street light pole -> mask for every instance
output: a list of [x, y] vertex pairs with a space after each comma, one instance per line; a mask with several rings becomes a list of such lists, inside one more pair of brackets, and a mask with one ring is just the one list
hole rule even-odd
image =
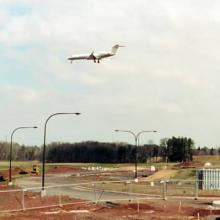
[[134, 178], [137, 179], [138, 175], [137, 171], [138, 155], [138, 154], [139, 138], [142, 133], [156, 132], [158, 132], [154, 130], [150, 131], [141, 131], [136, 134], [133, 132], [129, 130], [114, 130], [117, 132], [126, 132], [132, 134], [133, 138], [134, 136], [135, 142], [135, 174]]
[[46, 119], [44, 127], [44, 137], [43, 152], [43, 156], [42, 160], [43, 164], [42, 171], [42, 190], [41, 195], [44, 196], [45, 196], [45, 187], [44, 189], [45, 185], [45, 162], [46, 146], [46, 134], [47, 124], [50, 118], [54, 117], [53, 116], [60, 115], [64, 115], [73, 114], [78, 115], [82, 114], [77, 112], [75, 113], [56, 113], [51, 115]]
[[10, 149], [9, 162], [10, 160], [9, 165], [9, 183], [7, 184], [12, 185], [12, 173], [11, 171], [12, 167], [12, 150], [13, 140], [13, 136], [16, 131], [20, 129], [27, 129], [32, 128], [36, 129], [37, 127], [38, 126], [34, 126], [30, 127], [18, 127], [13, 130], [11, 134]]

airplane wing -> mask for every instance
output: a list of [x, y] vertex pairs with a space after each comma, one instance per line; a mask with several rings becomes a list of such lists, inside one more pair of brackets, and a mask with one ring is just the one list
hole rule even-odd
[[74, 60], [84, 60], [82, 59], [89, 60], [94, 60], [95, 63], [96, 58], [93, 53], [95, 52], [90, 53], [92, 54], [86, 55], [85, 54], [79, 55], [73, 55], [73, 56], [68, 58], [68, 60], [70, 60], [72, 64], [73, 59]]
[[84, 55], [86, 54], [82, 55], [73, 55], [73, 56], [68, 58], [68, 60], [72, 60], [71, 61], [75, 60], [88, 59], [90, 55]]

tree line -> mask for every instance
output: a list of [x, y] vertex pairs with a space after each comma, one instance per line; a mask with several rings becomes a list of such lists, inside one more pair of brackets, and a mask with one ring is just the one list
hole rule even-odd
[[[73, 143], [64, 143], [56, 142], [48, 144], [46, 148], [46, 158], [47, 162], [62, 162], [103, 163], [131, 163], [135, 162], [136, 146], [125, 143], [111, 143], [92, 141], [85, 141], [87, 142]], [[195, 148], [194, 142], [191, 138], [181, 137], [173, 137], [171, 138], [167, 138], [161, 139], [160, 144], [158, 145], [152, 143], [138, 146], [138, 162], [144, 163], [153, 161], [155, 162], [159, 161], [170, 162], [183, 162], [192, 161], [194, 155], [213, 155], [220, 154], [220, 149], [213, 149], [215, 148], [208, 149], [207, 147], [201, 148], [202, 147]], [[13, 147], [12, 160], [42, 160], [42, 147], [20, 145], [17, 143], [13, 143]], [[9, 160], [9, 155], [10, 143], [4, 142], [0, 142], [0, 160]]]
[[[20, 145], [17, 143], [13, 143], [12, 154], [12, 160], [22, 161], [29, 160], [40, 160], [41, 158], [41, 148], [36, 146], [30, 146]], [[10, 148], [10, 143], [6, 142], [0, 142], [0, 160], [9, 160]]]
[[[72, 144], [70, 143], [52, 143], [47, 146], [47, 162], [77, 162], [90, 163], [94, 162], [99, 163], [131, 163], [135, 162], [136, 146], [124, 143], [106, 143], [90, 141], [85, 142], [77, 143]], [[147, 158], [155, 148], [159, 149], [160, 148], [156, 145], [153, 144], [151, 145], [138, 146], [138, 162], [146, 162]]]

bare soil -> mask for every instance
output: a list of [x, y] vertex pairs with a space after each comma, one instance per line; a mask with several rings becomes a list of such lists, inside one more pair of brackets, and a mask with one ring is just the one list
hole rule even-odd
[[145, 178], [145, 180], [153, 181], [160, 180], [169, 179], [173, 177], [177, 174], [177, 170], [160, 170], [154, 173], [154, 174], [150, 176]]
[[[66, 205], [62, 207], [46, 208], [42, 209], [28, 210], [30, 208], [45, 205], [58, 204], [59, 200], [58, 196], [53, 196], [41, 198], [39, 193], [25, 192], [25, 205], [26, 211], [4, 213], [0, 213], [0, 220], [76, 220], [113, 220], [131, 219], [142, 220], [160, 220], [169, 219], [173, 220], [180, 219], [198, 219], [198, 212], [201, 220], [210, 215], [220, 215], [220, 210], [214, 210], [210, 208], [211, 201], [206, 202], [202, 201], [186, 200], [188, 201], [170, 200], [166, 201], [160, 200], [149, 200], [138, 204], [138, 202], [128, 203], [103, 203], [98, 205], [91, 203], [80, 203], [72, 205]], [[0, 211], [3, 210], [22, 209], [22, 192], [20, 191], [13, 194], [11, 193], [0, 194]], [[177, 170], [160, 170], [151, 176], [147, 177], [148, 180], [152, 180], [169, 179], [176, 175]], [[54, 168], [49, 170], [48, 174], [77, 173], [83, 171], [79, 168], [65, 167], [58, 167], [54, 166]], [[91, 176], [83, 177], [85, 180], [90, 179], [100, 180], [105, 178], [109, 175], [104, 176]], [[15, 190], [20, 188], [10, 187], [6, 185], [0, 185], [0, 190], [15, 189]], [[66, 197], [62, 200], [74, 202], [84, 202]], [[20, 169], [14, 168], [12, 174], [14, 176], [19, 175]], [[8, 175], [8, 171], [2, 172], [2, 173], [7, 179]], [[120, 176], [124, 174], [123, 172], [119, 172]], [[188, 165], [192, 167], [192, 164]], [[84, 212], [88, 210], [88, 213]]]
[[74, 167], [66, 166], [67, 167], [62, 167], [54, 166], [52, 169], [48, 170], [47, 174], [54, 174], [73, 173], [81, 172], [82, 170], [82, 169]]
[[[69, 199], [69, 201], [76, 203], [71, 205], [66, 205], [62, 207], [45, 208], [39, 209], [4, 213], [0, 213], [0, 220], [30, 220], [75, 220], [79, 219], [86, 220], [111, 220], [109, 219], [120, 220], [125, 219], [148, 220], [177, 219], [197, 219], [198, 213], [199, 213], [201, 219], [205, 219], [204, 217], [215, 214], [220, 215], [220, 210], [213, 210], [209, 208], [210, 202], [188, 200], [186, 201], [171, 200], [167, 201], [159, 200], [153, 200], [142, 202], [113, 203], [109, 202], [98, 204], [89, 203], [79, 200]], [[26, 209], [43, 205], [45, 206], [50, 205], [57, 201], [59, 197], [55, 196], [41, 198], [38, 193], [26, 192], [25, 199]], [[1, 211], [4, 204], [4, 209], [9, 209], [22, 208], [21, 200], [19, 199], [21, 195], [16, 192], [13, 194], [8, 194], [4, 201], [0, 201], [0, 209]], [[9, 189], [9, 186], [1, 186], [0, 189]], [[68, 201], [68, 197], [66, 197], [65, 200]]]
[[[185, 206], [180, 209], [176, 206], [172, 204], [167, 203], [162, 206], [156, 207], [154, 203], [153, 205], [144, 203], [138, 204], [132, 203], [134, 204], [116, 204], [112, 207], [105, 204], [101, 205], [89, 204], [82, 204], [70, 205], [62, 207], [52, 208], [19, 212], [1, 214], [0, 219], [5, 220], [24, 220], [28, 219], [37, 220], [64, 220], [83, 219], [94, 220], [98, 219], [107, 220], [113, 219], [117, 220], [126, 219], [146, 220], [150, 219], [159, 220], [170, 219], [174, 220], [179, 219], [197, 219], [198, 214], [199, 212], [200, 219], [205, 219], [202, 217], [206, 217], [212, 214], [216, 214], [220, 215], [220, 211], [215, 210], [211, 212], [205, 209], [195, 209], [189, 206]], [[88, 214], [83, 212], [88, 211]]]

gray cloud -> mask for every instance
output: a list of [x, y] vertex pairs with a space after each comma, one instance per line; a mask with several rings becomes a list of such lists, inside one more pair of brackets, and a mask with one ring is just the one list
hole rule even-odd
[[[182, 135], [191, 136], [200, 145], [219, 145], [218, 132], [219, 104], [219, 65], [220, 47], [218, 43], [220, 35], [219, 25], [220, 21], [219, 9], [220, 5], [219, 1], [197, 0], [186, 0], [179, 2], [172, 0], [165, 1], [161, 0], [152, 1], [140, 0], [135, 2], [131, 0], [126, 1], [88, 0], [81, 2], [67, 0], [63, 1], [52, 1], [24, 0], [22, 1], [0, 1], [0, 23], [1, 31], [0, 35], [1, 53], [2, 80], [0, 93], [2, 98], [1, 121], [4, 126], [1, 133], [3, 138], [12, 128], [21, 123], [37, 123], [42, 127], [47, 115], [57, 111], [80, 111], [84, 113], [80, 119], [75, 120], [63, 118], [54, 120], [51, 124], [51, 133], [47, 141], [59, 140], [77, 141], [89, 139], [96, 139], [106, 141], [133, 141], [129, 137], [112, 133], [115, 128], [139, 130], [146, 129], [160, 129], [160, 134], [143, 137], [143, 141], [150, 139], [157, 141], [162, 137], [174, 135]], [[78, 61], [71, 65], [65, 59], [72, 54], [85, 53], [95, 50], [108, 50], [116, 43], [126, 44], [127, 48], [121, 48], [116, 56], [97, 65], [91, 62]], [[42, 144], [42, 128], [29, 140], [21, 136], [19, 142]], [[17, 6], [21, 7], [19, 13], [15, 13]], [[17, 79], [12, 82], [12, 77]]]

